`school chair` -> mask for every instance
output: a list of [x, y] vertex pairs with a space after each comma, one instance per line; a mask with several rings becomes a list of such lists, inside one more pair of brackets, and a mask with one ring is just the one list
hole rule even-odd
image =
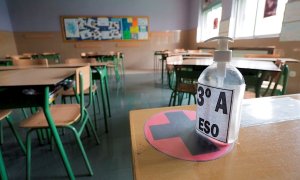
[[[95, 81], [93, 80], [91, 91], [90, 93], [89, 89], [85, 89], [84, 93], [85, 95], [89, 95], [89, 102], [86, 106], [86, 108], [87, 108], [91, 107], [90, 106], [91, 103], [93, 107], [94, 117], [94, 122], [96, 130], [97, 128], [96, 102], [97, 99], [97, 104], [99, 112], [100, 114], [100, 106], [98, 92], [98, 88]], [[72, 58], [68, 58], [70, 59], [65, 59], [65, 64], [73, 64], [90, 63], [97, 62], [96, 59], [92, 58], [84, 59]], [[62, 92], [61, 97], [61, 102], [66, 103], [66, 98], [70, 98], [72, 104], [72, 98], [75, 97], [76, 97], [76, 93], [74, 92], [73, 88], [70, 88]]]
[[[86, 67], [76, 68], [76, 84], [74, 87], [74, 92], [76, 92], [76, 97], [79, 103], [77, 104], [57, 104], [50, 106], [50, 111], [54, 122], [57, 128], [69, 129], [74, 135], [77, 143], [79, 147], [90, 175], [93, 175], [93, 171], [83, 146], [80, 138], [85, 128], [89, 125], [98, 145], [100, 142], [93, 124], [90, 119], [88, 111], [85, 107], [84, 94], [85, 89], [92, 89], [90, 66], [84, 66]], [[42, 109], [27, 119], [20, 123], [20, 127], [30, 129], [27, 133], [26, 144], [27, 148], [26, 165], [26, 169], [27, 179], [30, 179], [31, 173], [31, 133], [39, 129], [49, 129], [47, 120]]]

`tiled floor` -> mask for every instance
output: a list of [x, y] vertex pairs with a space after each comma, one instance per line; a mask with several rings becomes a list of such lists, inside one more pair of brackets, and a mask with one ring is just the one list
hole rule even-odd
[[[67, 132], [62, 138], [64, 146], [70, 160], [76, 178], [81, 179], [104, 179], [111, 180], [120, 179], [124, 180], [129, 179], [133, 179], [132, 174], [131, 149], [130, 144], [129, 117], [129, 111], [135, 109], [150, 108], [154, 107], [167, 106], [168, 104], [171, 91], [167, 88], [161, 86], [159, 79], [160, 75], [155, 75], [151, 72], [133, 72], [126, 74], [121, 84], [116, 84], [115, 79], [110, 79], [112, 117], [109, 120], [109, 133], [105, 135], [103, 118], [100, 119], [98, 131], [101, 141], [101, 145], [96, 145], [96, 141], [92, 137], [88, 137], [83, 133], [82, 140], [88, 156], [91, 162], [94, 172], [94, 176], [89, 176], [78, 147], [72, 135]], [[50, 145], [40, 145], [35, 137], [33, 141], [32, 160], [32, 179], [67, 179], [67, 175], [57, 149], [50, 151]], [[4, 143], [2, 146], [2, 150], [8, 173], [9, 179], [25, 179], [25, 156], [23, 156], [10, 130], [5, 122], [4, 127]], [[18, 110], [14, 112], [13, 118], [16, 122], [22, 119]], [[27, 130], [20, 129], [24, 140]]]

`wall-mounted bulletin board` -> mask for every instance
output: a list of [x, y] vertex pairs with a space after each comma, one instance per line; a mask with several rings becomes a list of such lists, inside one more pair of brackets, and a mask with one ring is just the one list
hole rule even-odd
[[149, 17], [143, 16], [136, 16], [112, 17], [114, 16], [109, 17], [99, 16], [100, 17], [94, 16], [61, 16], [61, 23], [63, 35], [64, 40], [69, 41], [80, 41], [91, 40], [95, 41], [100, 40], [149, 40]]

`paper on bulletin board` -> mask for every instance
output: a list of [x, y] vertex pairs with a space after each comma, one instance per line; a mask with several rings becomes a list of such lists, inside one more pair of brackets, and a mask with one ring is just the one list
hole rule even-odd
[[66, 37], [69, 38], [75, 38], [79, 37], [79, 31], [77, 19], [65, 19], [64, 24], [65, 22], [65, 27]]
[[107, 18], [98, 18], [97, 21], [97, 25], [100, 26], [109, 26], [109, 19]]
[[130, 23], [132, 23], [132, 18], [127, 18], [127, 22]]
[[137, 18], [133, 18], [132, 25], [133, 27], [138, 26], [138, 23]]
[[86, 31], [80, 31], [80, 35], [81, 39], [84, 39], [82, 40], [87, 39], [88, 39], [92, 37], [92, 33], [88, 30], [84, 30]]
[[138, 18], [138, 25], [141, 26], [148, 26], [148, 22], [146, 18]]
[[148, 39], [148, 32], [139, 32], [138, 35], [138, 39], [144, 40]]
[[130, 31], [123, 31], [123, 39], [128, 40], [132, 39], [131, 38], [131, 34]]
[[130, 32], [133, 33], [138, 33], [139, 31], [139, 27], [137, 26], [134, 26], [130, 27]]
[[107, 39], [105, 40], [111, 39], [111, 36], [110, 31], [103, 31], [101, 32], [102, 38], [103, 39]]

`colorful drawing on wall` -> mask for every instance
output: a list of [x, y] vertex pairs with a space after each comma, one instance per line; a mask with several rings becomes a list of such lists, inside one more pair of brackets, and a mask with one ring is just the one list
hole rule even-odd
[[62, 27], [64, 38], [66, 40], [80, 41], [83, 40], [149, 40], [149, 17], [61, 17]]

